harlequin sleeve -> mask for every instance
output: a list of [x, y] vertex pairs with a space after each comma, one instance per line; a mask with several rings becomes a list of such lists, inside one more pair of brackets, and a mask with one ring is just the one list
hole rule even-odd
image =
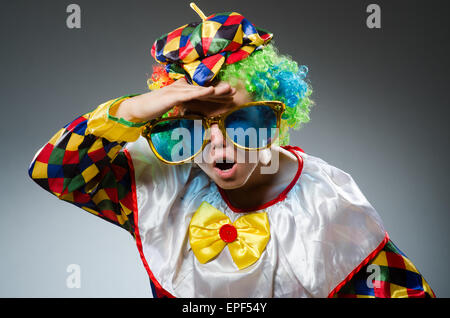
[[373, 260], [364, 266], [344, 285], [334, 295], [335, 298], [435, 298], [435, 294], [411, 261], [403, 252], [399, 250], [390, 239], [381, 251], [377, 254]]
[[130, 168], [125, 153], [121, 150], [125, 144], [137, 140], [145, 123], [131, 122], [114, 117], [115, 111], [122, 101], [136, 95], [128, 95], [102, 104], [93, 111], [77, 118], [56, 133], [47, 144], [42, 147], [35, 156], [29, 168], [29, 175], [39, 185], [62, 200], [67, 201], [87, 211], [119, 226], [133, 233], [133, 227]]

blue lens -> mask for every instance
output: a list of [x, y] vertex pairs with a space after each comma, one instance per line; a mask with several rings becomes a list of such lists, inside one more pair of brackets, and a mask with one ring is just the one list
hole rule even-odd
[[196, 154], [201, 148], [205, 131], [201, 120], [185, 119], [176, 119], [172, 120], [162, 121], [152, 128], [150, 137], [156, 151], [164, 160], [171, 162], [176, 162], [188, 159]]
[[277, 120], [277, 114], [270, 106], [264, 105], [256, 105], [242, 108], [228, 115], [225, 121], [225, 126], [228, 136], [238, 145], [248, 148], [262, 148], [271, 143], [276, 136]]

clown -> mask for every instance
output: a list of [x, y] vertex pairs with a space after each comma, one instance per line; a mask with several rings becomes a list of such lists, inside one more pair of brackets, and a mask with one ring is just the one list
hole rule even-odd
[[271, 43], [272, 33], [256, 27], [239, 13], [233, 12], [206, 16], [193, 4], [202, 21], [184, 25], [156, 40], [151, 52], [158, 64], [148, 82], [151, 92], [125, 96], [105, 102], [93, 111], [74, 120], [58, 132], [36, 155], [29, 169], [30, 176], [40, 185], [58, 197], [126, 229], [135, 239], [155, 297], [435, 297], [432, 290], [408, 258], [391, 242], [378, 214], [361, 192], [350, 175], [295, 146], [289, 145], [289, 128], [298, 128], [309, 120], [312, 89], [306, 80], [307, 68], [278, 53]]

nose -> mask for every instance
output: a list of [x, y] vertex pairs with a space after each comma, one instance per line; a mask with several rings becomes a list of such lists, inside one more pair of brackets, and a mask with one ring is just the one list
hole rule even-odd
[[211, 138], [210, 136], [211, 148], [213, 149], [217, 149], [225, 146], [225, 138], [222, 133], [218, 125], [219, 124], [215, 124], [211, 125]]

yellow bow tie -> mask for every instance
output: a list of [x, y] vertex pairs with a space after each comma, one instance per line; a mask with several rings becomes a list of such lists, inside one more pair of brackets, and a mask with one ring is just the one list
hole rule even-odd
[[234, 223], [223, 213], [204, 201], [193, 215], [189, 228], [189, 239], [192, 250], [199, 262], [203, 264], [206, 263], [218, 255], [224, 248], [227, 244], [233, 260], [239, 269], [245, 268], [256, 262], [259, 258], [264, 250], [270, 237], [270, 228], [266, 212], [246, 214], [236, 220]]

